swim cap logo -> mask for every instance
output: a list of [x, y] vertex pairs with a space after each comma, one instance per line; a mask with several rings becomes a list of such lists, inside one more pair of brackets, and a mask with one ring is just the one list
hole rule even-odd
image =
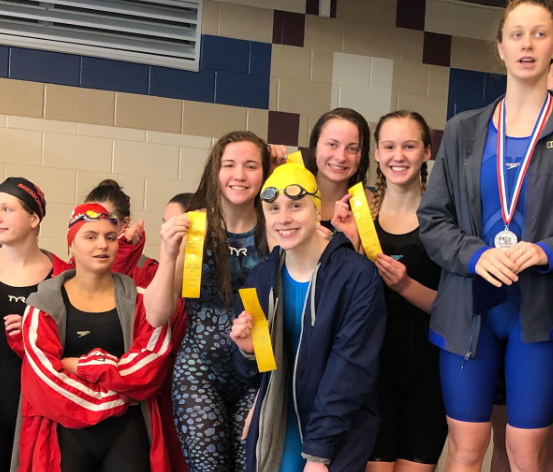
[[37, 204], [40, 210], [41, 216], [41, 220], [44, 216], [44, 209], [43, 204], [41, 198], [43, 199], [45, 198], [44, 193], [40, 190], [38, 186], [36, 186], [37, 192], [40, 195], [41, 199], [34, 191], [25, 185], [19, 182], [18, 187], [20, 188], [30, 195], [34, 200]]

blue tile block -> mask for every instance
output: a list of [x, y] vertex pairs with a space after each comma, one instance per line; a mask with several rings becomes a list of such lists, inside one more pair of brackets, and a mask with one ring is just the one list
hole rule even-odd
[[208, 69], [202, 69], [198, 72], [193, 72], [162, 67], [152, 66], [151, 68], [150, 87], [149, 94], [162, 97], [187, 100], [213, 103], [215, 90], [215, 71]]
[[272, 45], [268, 43], [254, 42], [250, 42], [250, 56], [249, 73], [252, 74], [266, 76], [270, 76], [271, 65]]
[[461, 112], [482, 107], [484, 103], [484, 93], [485, 73], [452, 68], [450, 71], [449, 85], [448, 104], [448, 119]]
[[83, 56], [81, 66], [81, 74], [80, 87], [141, 94], [148, 94], [148, 84], [149, 66], [142, 64], [113, 60]]
[[495, 101], [497, 98], [506, 93], [506, 88], [507, 80], [506, 75], [493, 74], [489, 73], [491, 74], [486, 74], [484, 88], [484, 104], [489, 104]]
[[452, 68], [450, 71], [448, 105], [448, 119], [457, 114], [463, 111], [485, 107], [490, 104], [500, 96], [505, 93], [506, 87], [506, 76], [504, 75], [486, 73]]
[[28, 49], [18, 48], [12, 47], [11, 52], [9, 66], [9, 77], [15, 79], [58, 84], [60, 85], [79, 86], [80, 65], [81, 57], [75, 55]]
[[9, 52], [9, 48], [5, 46], [0, 46], [0, 77], [7, 78], [8, 76], [8, 66]]
[[216, 84], [215, 103], [263, 109], [268, 109], [269, 101], [269, 90], [270, 78], [262, 76], [237, 73], [225, 71], [218, 71], [216, 74]]
[[200, 62], [202, 68], [243, 73], [248, 73], [250, 60], [250, 42], [248, 41], [209, 35], [202, 35], [201, 56]]

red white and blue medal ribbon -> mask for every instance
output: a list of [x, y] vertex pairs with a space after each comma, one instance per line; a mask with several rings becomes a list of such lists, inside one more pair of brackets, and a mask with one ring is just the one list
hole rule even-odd
[[509, 247], [517, 242], [516, 235], [509, 230], [509, 225], [513, 217], [520, 194], [523, 182], [531, 160], [536, 144], [551, 110], [553, 100], [551, 95], [548, 93], [534, 127], [529, 144], [516, 180], [513, 194], [510, 202], [508, 201], [506, 180], [505, 175], [505, 159], [504, 155], [505, 145], [505, 98], [501, 101], [499, 106], [498, 129], [497, 160], [497, 165], [498, 183], [503, 220], [505, 224], [505, 230], [500, 232], [496, 237], [495, 243], [496, 247]]

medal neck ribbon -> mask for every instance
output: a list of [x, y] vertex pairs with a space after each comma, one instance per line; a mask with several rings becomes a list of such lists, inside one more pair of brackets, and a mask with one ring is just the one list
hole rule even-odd
[[505, 149], [505, 121], [506, 111], [504, 98], [499, 105], [498, 130], [497, 155], [497, 165], [498, 183], [503, 220], [507, 229], [513, 217], [520, 193], [522, 185], [532, 157], [536, 144], [551, 110], [552, 102], [552, 96], [548, 93], [533, 130], [529, 144], [516, 181], [513, 195], [509, 205], [507, 194], [505, 171], [504, 157]]

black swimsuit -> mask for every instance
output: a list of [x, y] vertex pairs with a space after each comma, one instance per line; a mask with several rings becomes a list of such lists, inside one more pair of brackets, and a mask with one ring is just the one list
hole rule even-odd
[[[397, 458], [427, 464], [436, 464], [439, 458], [447, 435], [447, 427], [440, 383], [437, 348], [430, 343], [428, 336], [430, 315], [411, 304], [396, 292], [384, 285], [387, 310], [387, 322], [384, 342], [380, 355], [380, 371], [377, 387], [380, 405], [381, 423], [371, 461], [395, 462]], [[377, 218], [375, 225], [384, 254], [394, 258], [406, 266], [409, 277], [430, 289], [437, 290], [440, 278], [440, 268], [430, 260], [420, 240], [418, 228], [406, 234], [398, 235], [388, 233], [382, 229]]]
[[[130, 406], [126, 414], [109, 418], [93, 426], [80, 429], [66, 428], [58, 424], [57, 432], [61, 455], [61, 472], [95, 472], [101, 470], [105, 472], [150, 472], [149, 454], [150, 446], [145, 421], [139, 406]], [[100, 348], [119, 358], [125, 353], [122, 329], [116, 308], [106, 312], [86, 312], [79, 310], [72, 305], [63, 286], [62, 293], [67, 312], [66, 335], [63, 357], [79, 357], [96, 348]]]
[[[6, 329], [0, 329], [0, 378], [2, 382], [0, 389], [0, 471], [9, 471], [11, 459], [21, 386], [21, 372], [22, 360], [13, 352], [8, 343]], [[13, 287], [0, 282], [0, 317], [3, 325], [3, 319], [6, 315], [13, 314], [23, 315], [26, 308], [26, 300], [29, 295], [37, 291], [38, 285], [22, 287]], [[46, 277], [50, 278], [51, 274]]]

